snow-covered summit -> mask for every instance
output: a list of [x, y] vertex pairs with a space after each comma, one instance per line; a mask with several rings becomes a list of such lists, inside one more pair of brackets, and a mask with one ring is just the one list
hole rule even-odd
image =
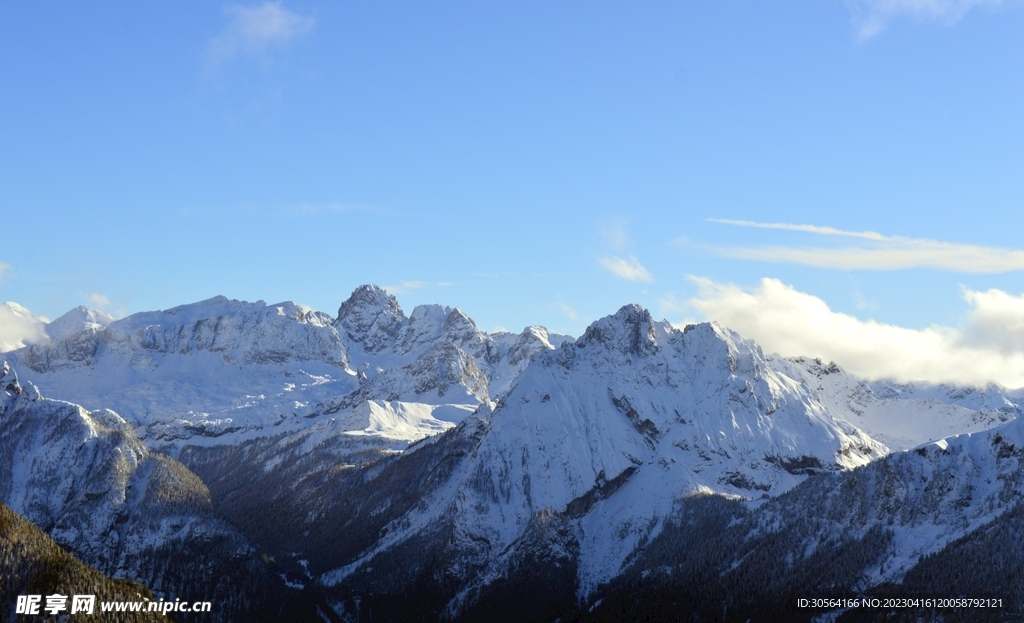
[[103, 325], [104, 317], [85, 309], [71, 312], [63, 325], [69, 327], [93, 321], [97, 325], [10, 353], [8, 357], [20, 370], [23, 378], [30, 378], [59, 398], [81, 404], [90, 409], [112, 408], [123, 414], [147, 439], [152, 433], [167, 441], [197, 437], [214, 439], [229, 432], [259, 431], [281, 421], [281, 414], [290, 415], [307, 403], [356, 387], [355, 375], [347, 368], [346, 347], [333, 324], [333, 317], [289, 302], [269, 306], [262, 302], [250, 303], [219, 297], [162, 311], [138, 313]]
[[870, 532], [883, 530], [889, 534], [878, 555], [861, 558], [861, 588], [902, 580], [905, 573], [931, 554], [935, 554], [954, 541], [989, 524], [1019, 506], [1020, 491], [1024, 484], [1024, 420], [1018, 418], [985, 431], [961, 434], [930, 442], [905, 452], [899, 452], [861, 469], [810, 480], [790, 493], [766, 504], [759, 520], [761, 533], [771, 533], [786, 525], [801, 535], [793, 549], [806, 556], [823, 545], [843, 539], [861, 539]]
[[616, 314], [598, 320], [591, 324], [576, 344], [580, 350], [593, 343], [600, 344], [604, 347], [628, 355], [643, 355], [653, 353], [658, 347], [655, 323], [649, 311], [636, 304], [623, 306]]
[[95, 333], [115, 321], [114, 317], [107, 313], [97, 309], [79, 306], [49, 323], [46, 327], [46, 333], [51, 340], [58, 341], [84, 331]]
[[340, 306], [336, 322], [351, 342], [360, 346], [363, 351], [370, 354], [379, 352], [393, 340], [400, 325], [405, 322], [406, 318], [396, 299], [381, 288], [374, 285], [364, 285], [357, 288], [347, 300]]
[[[61, 318], [52, 343], [29, 346], [19, 357], [25, 366], [39, 373], [93, 365], [98, 358], [127, 358], [129, 365], [136, 368], [157, 367], [167, 354], [192, 355], [214, 354], [229, 365], [271, 363], [290, 361], [320, 361], [338, 367], [345, 367], [345, 349], [326, 314], [311, 312], [291, 302], [268, 306], [264, 302], [248, 303], [217, 297], [208, 300], [163, 311], [138, 313], [106, 324], [101, 312], [79, 308]], [[71, 329], [77, 326], [89, 328], [86, 334]]]

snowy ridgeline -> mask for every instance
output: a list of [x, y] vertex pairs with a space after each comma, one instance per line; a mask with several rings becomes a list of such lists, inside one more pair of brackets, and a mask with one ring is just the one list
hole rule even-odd
[[[633, 305], [596, 322], [577, 341], [533, 326], [518, 334], [486, 334], [458, 309], [420, 305], [407, 318], [393, 297], [373, 286], [362, 286], [341, 306], [336, 318], [289, 303], [270, 305], [216, 299], [116, 321], [82, 308], [45, 326], [34, 343], [4, 355], [23, 378], [6, 393], [0, 432], [12, 462], [0, 466], [2, 500], [95, 557], [118, 534], [118, 568], [137, 566], [139, 553], [205, 530], [247, 552], [244, 539], [213, 514], [214, 505], [248, 536], [303, 562], [303, 575], [338, 597], [385, 583], [410, 546], [445, 563], [453, 591], [438, 606], [458, 613], [522, 568], [535, 552], [571, 562], [573, 592], [585, 597], [620, 575], [675, 519], [680, 501], [708, 492], [748, 501], [758, 533], [806, 521], [807, 504], [850, 519], [823, 523], [802, 545], [805, 555], [826, 535], [873, 523], [904, 526], [885, 549], [884, 565], [861, 571], [874, 581], [898, 579], [916, 560], [1006, 512], [1005, 483], [1017, 478], [1018, 394], [998, 389], [862, 381], [817, 360], [765, 356], [757, 345], [712, 322], [677, 329]], [[828, 478], [840, 489], [865, 480], [867, 498], [890, 486], [899, 502], [865, 519], [821, 488]], [[167, 487], [174, 520], [134, 511], [131, 491], [148, 491], [153, 478]], [[343, 544], [325, 523], [349, 526]], [[915, 505], [933, 509], [908, 519], [900, 514]], [[945, 483], [940, 490], [916, 483], [924, 476]], [[268, 508], [288, 508], [293, 520], [284, 521]], [[41, 399], [33, 384], [64, 401]], [[139, 515], [137, 534], [122, 519]], [[104, 499], [103, 511], [81, 512]], [[82, 484], [83, 473], [103, 484]]]
[[[757, 345], [716, 324], [691, 325], [682, 331], [652, 319], [646, 310], [630, 305], [593, 324], [577, 342], [538, 356], [511, 392], [492, 409], [482, 409], [447, 442], [457, 446], [461, 435], [473, 450], [453, 467], [447, 480], [424, 494], [418, 507], [381, 527], [382, 536], [356, 558], [324, 575], [324, 583], [360, 587], [376, 575], [395, 571], [383, 563], [412, 541], [431, 547], [431, 535], [446, 525], [458, 546], [451, 565], [468, 570], [465, 588], [447, 607], [457, 609], [491, 583], [507, 577], [521, 562], [518, 557], [548, 511], [554, 511], [563, 523], [561, 537], [545, 537], [548, 548], [553, 539], [577, 568], [578, 590], [582, 596], [618, 575], [631, 557], [662, 530], [680, 499], [711, 492], [758, 502], [796, 487], [811, 474], [835, 474], [885, 458], [891, 450], [855, 426], [862, 421], [885, 433], [885, 414], [940, 412], [945, 417], [935, 427], [985, 428], [1017, 416], [1017, 407], [997, 389], [960, 395], [947, 388], [917, 389], [903, 385], [900, 396], [877, 397], [881, 389], [851, 379], [835, 366], [765, 357]], [[964, 534], [963, 529], [949, 531], [950, 538]], [[863, 405], [858, 415], [849, 404]], [[955, 402], [980, 406], [976, 411]]]
[[[139, 313], [118, 321], [101, 312], [80, 307], [48, 324], [35, 316], [34, 344], [3, 355], [23, 377], [59, 398], [93, 409], [111, 409], [127, 419], [147, 444], [166, 449], [191, 444], [217, 445], [301, 430], [318, 423], [319, 436], [367, 435], [395, 450], [452, 427], [472, 411], [508, 393], [535, 355], [573, 340], [533, 326], [518, 334], [481, 332], [460, 310], [436, 305], [419, 306], [407, 318], [394, 298], [375, 286], [361, 286], [341, 306], [336, 318], [289, 302], [276, 305], [231, 301], [221, 297], [160, 312]], [[773, 355], [766, 364], [778, 377], [802, 385], [825, 410], [895, 450], [956, 434], [983, 430], [1016, 415], [1016, 398], [995, 387], [986, 389], [862, 382], [831, 366], [805, 359], [786, 360]]]
[[221, 297], [160, 312], [139, 313], [116, 322], [80, 308], [46, 326], [51, 335], [33, 345], [4, 355], [25, 379], [58, 393], [58, 397], [93, 409], [110, 408], [129, 420], [148, 444], [164, 448], [191, 443], [223, 444], [303, 429], [319, 421], [334, 434], [363, 434], [390, 440], [394, 450], [451, 427], [480, 405], [506, 392], [537, 351], [552, 349], [568, 338], [531, 326], [519, 334], [481, 332], [460, 310], [434, 305], [419, 306], [407, 318], [393, 298], [375, 286], [363, 286], [342, 305], [336, 318], [289, 303], [270, 305], [232, 301]]

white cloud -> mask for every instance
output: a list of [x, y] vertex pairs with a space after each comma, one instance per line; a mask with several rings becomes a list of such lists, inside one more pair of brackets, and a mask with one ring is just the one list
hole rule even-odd
[[88, 300], [96, 309], [104, 310], [110, 306], [111, 302], [109, 298], [105, 295], [97, 293], [93, 293], [88, 296]]
[[975, 346], [996, 350], [1005, 355], [1024, 352], [1024, 295], [1015, 296], [996, 289], [981, 292], [964, 289], [964, 297], [972, 307], [968, 325], [964, 333], [964, 341]]
[[930, 21], [951, 24], [961, 19], [966, 13], [978, 7], [996, 7], [1003, 4], [1003, 0], [848, 0], [848, 5], [854, 13], [854, 20], [858, 36], [862, 39], [867, 39], [878, 34], [895, 20], [906, 17], [920, 21]]
[[429, 287], [430, 283], [423, 281], [405, 281], [398, 285], [385, 285], [380, 287], [392, 295], [408, 293], [409, 291], [421, 289]]
[[11, 351], [46, 339], [45, 324], [49, 322], [47, 318], [34, 315], [27, 309], [15, 303], [0, 303], [0, 353]]
[[676, 327], [682, 329], [687, 325], [699, 322], [700, 321], [692, 316], [694, 309], [690, 301], [680, 301], [673, 294], [658, 298], [659, 312], [659, 317], [664, 317], [666, 318], [670, 316], [683, 319], [671, 323]]
[[708, 219], [709, 221], [737, 226], [797, 231], [827, 236], [851, 237], [869, 241], [871, 246], [837, 247], [721, 247], [713, 250], [723, 256], [769, 262], [792, 263], [824, 268], [848, 270], [895, 270], [913, 268], [934, 268], [963, 273], [990, 274], [1024, 270], [1024, 251], [897, 236], [888, 236], [869, 231], [855, 232], [820, 226], [777, 223], [766, 223], [721, 219]]
[[210, 67], [223, 64], [242, 54], [253, 56], [265, 55], [269, 49], [275, 46], [282, 46], [310, 29], [315, 22], [312, 18], [296, 14], [283, 7], [280, 3], [266, 2], [260, 5], [246, 7], [238, 5], [227, 6], [224, 10], [229, 19], [229, 23], [221, 33], [209, 41], [206, 52], [205, 59]]
[[856, 308], [860, 310], [875, 310], [879, 309], [879, 305], [875, 299], [867, 300], [858, 288], [854, 293], [854, 299]]
[[10, 265], [5, 263], [0, 263], [0, 283], [2, 283], [5, 273], [10, 269]]
[[578, 313], [571, 307], [564, 303], [561, 302], [557, 303], [558, 308], [571, 320], [575, 321], [579, 319]]
[[633, 256], [624, 259], [616, 256], [603, 258], [599, 260], [602, 265], [617, 277], [630, 281], [652, 282], [653, 278], [644, 266], [640, 264], [639, 260]]
[[827, 226], [819, 226], [804, 224], [772, 223], [765, 223], [743, 220], [710, 218], [706, 221], [717, 223], [745, 227], [794, 231], [827, 235], [852, 237], [880, 241], [898, 239], [898, 237], [887, 237], [879, 233], [868, 231], [859, 232], [843, 230]]
[[114, 317], [119, 319], [127, 316], [129, 312], [128, 308], [122, 304], [115, 305], [108, 296], [98, 293], [91, 293], [86, 299], [89, 305], [94, 308], [107, 313]]
[[799, 291], [775, 279], [764, 279], [753, 292], [699, 278], [692, 278], [699, 286], [699, 294], [689, 302], [708, 319], [715, 320], [760, 344], [765, 351], [790, 356], [806, 355], [834, 361], [851, 373], [868, 379], [893, 378], [902, 381], [952, 382], [977, 385], [995, 382], [1010, 387], [1024, 387], [1024, 296], [1014, 296], [998, 290], [984, 292], [964, 291], [964, 297], [972, 307], [964, 328], [934, 326], [918, 330], [861, 319], [831, 310], [822, 299]]
[[616, 249], [622, 249], [630, 243], [630, 238], [628, 232], [628, 220], [619, 218], [602, 227], [599, 234], [604, 238]]

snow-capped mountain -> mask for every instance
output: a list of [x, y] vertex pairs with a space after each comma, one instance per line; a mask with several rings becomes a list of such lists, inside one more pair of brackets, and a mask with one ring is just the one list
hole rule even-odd
[[324, 419], [332, 431], [388, 439], [395, 449], [452, 426], [478, 406], [508, 389], [535, 353], [552, 348], [566, 339], [532, 326], [519, 335], [483, 333], [460, 310], [432, 305], [418, 307], [407, 318], [394, 298], [375, 286], [362, 286], [343, 303], [336, 318], [289, 303], [271, 305], [233, 301], [221, 297], [160, 312], [145, 312], [114, 321], [82, 307], [51, 323], [52, 339], [9, 354], [24, 378], [58, 391], [61, 398], [92, 408], [110, 408], [127, 417], [142, 438], [159, 447], [178, 448], [188, 443], [217, 445], [304, 429]]
[[83, 306], [79, 306], [47, 324], [45, 330], [48, 338], [52, 341], [59, 341], [83, 332], [94, 333], [104, 328], [115, 320], [113, 316], [100, 310]]
[[103, 311], [82, 306], [76, 308], [51, 322], [47, 318], [35, 314], [17, 303], [6, 302], [0, 304], [0, 353], [17, 350], [33, 344], [46, 344], [64, 339], [84, 331], [95, 332], [114, 321], [113, 317]]
[[[439, 529], [453, 540], [436, 555], [453, 559], [466, 575], [451, 579], [463, 588], [447, 607], [457, 613], [473, 592], [506, 576], [519, 548], [541, 518], [550, 513], [567, 523], [560, 547], [574, 553], [582, 595], [615, 576], [631, 553], [656, 534], [678, 498], [704, 491], [749, 498], [782, 493], [813, 473], [843, 470], [866, 464], [888, 453], [886, 447], [831, 414], [798, 383], [774, 370], [756, 345], [715, 324], [693, 325], [682, 331], [654, 320], [644, 309], [628, 305], [613, 316], [595, 322], [579, 340], [538, 356], [509, 393], [492, 409], [486, 408], [436, 444], [471, 448], [444, 479], [436, 482], [414, 509], [381, 527], [381, 537], [353, 560], [323, 576], [325, 584], [360, 585], [393, 571], [386, 561], [418, 539], [429, 550]], [[418, 465], [417, 451], [397, 462]]]
[[354, 388], [356, 378], [345, 369], [345, 351], [329, 316], [290, 304], [244, 303], [218, 298], [165, 311], [136, 314], [94, 330], [80, 331], [48, 343], [31, 346], [8, 355], [23, 377], [53, 391], [60, 397], [91, 409], [110, 408], [123, 415], [143, 438], [153, 438], [167, 444], [180, 439], [209, 438], [282, 424], [282, 414], [291, 415], [313, 397], [327, 396], [338, 390], [323, 391], [324, 383]]
[[865, 586], [875, 585], [885, 581], [897, 581], [924, 556], [936, 553], [947, 544], [992, 521], [1019, 503], [1024, 484], [1024, 420], [1017, 419], [995, 428], [977, 433], [967, 433], [923, 445], [911, 451], [897, 454], [883, 461], [838, 477], [821, 478], [808, 483], [792, 496], [765, 509], [760, 518], [762, 529], [771, 531], [782, 525], [808, 520], [806, 509], [814, 509], [812, 530], [805, 544], [809, 551], [818, 543], [835, 537], [860, 538], [873, 529], [881, 527], [892, 532], [889, 543], [876, 562], [863, 570]]
[[824, 364], [819, 360], [804, 358], [783, 359], [773, 355], [772, 365], [806, 385], [813, 396], [836, 416], [848, 421], [894, 450], [906, 450], [925, 443], [963, 433], [978, 432], [1003, 424], [1022, 415], [1019, 392], [1010, 392], [1001, 387], [993, 385], [983, 388], [886, 381], [864, 381], [851, 376], [834, 363]]
[[238, 534], [214, 515], [206, 485], [177, 461], [150, 451], [134, 434], [127, 422], [111, 410], [88, 411], [78, 405], [44, 398], [32, 383], [22, 386], [15, 372], [5, 362], [2, 367], [0, 403], [0, 500], [48, 532], [56, 540], [105, 573], [132, 573], [132, 561], [143, 549], [171, 542]]
[[[628, 619], [673, 620], [681, 616], [721, 616], [724, 607], [737, 620], [807, 620], [833, 610], [824, 620], [943, 620], [936, 614], [951, 613], [951, 620], [1017, 620], [1024, 604], [1024, 586], [1020, 582], [1024, 553], [1021, 548], [1022, 508], [1019, 495], [1024, 487], [1024, 421], [1018, 419], [985, 432], [960, 435], [892, 455], [859, 469], [810, 477], [795, 488], [757, 507], [707, 495], [682, 500], [665, 530], [655, 538], [624, 573], [588, 599], [578, 620], [590, 622]], [[900, 608], [852, 609], [844, 614], [843, 608], [796, 609], [796, 599], [806, 595], [853, 598], [896, 596], [902, 598], [995, 597], [1003, 603], [998, 612], [979, 609], [953, 610], [910, 604]], [[662, 595], [682, 596], [677, 599], [658, 599]]]
[[15, 372], [5, 361], [0, 368], [0, 501], [48, 533], [62, 547], [106, 575], [143, 581], [161, 595], [191, 595], [195, 600], [219, 597], [224, 601], [216, 621], [230, 621], [233, 613], [261, 608], [260, 591], [282, 597], [287, 589], [263, 567], [244, 535], [215, 513], [207, 486], [180, 462], [147, 449], [124, 419], [110, 410], [89, 411], [76, 404], [44, 398], [32, 383], [21, 384]]
[[[553, 620], [582, 600], [601, 621], [600, 599], [620, 605], [619, 583], [667, 577], [707, 596], [741, 591], [745, 577], [828, 578], [844, 590], [872, 590], [881, 583], [901, 581], [928, 557], [1012, 514], [1021, 485], [1021, 391], [862, 381], [818, 360], [765, 355], [756, 344], [713, 322], [676, 329], [633, 304], [592, 324], [578, 341], [531, 326], [519, 334], [487, 334], [457, 308], [423, 304], [406, 316], [394, 298], [376, 286], [360, 286], [332, 316], [291, 303], [269, 305], [217, 299], [113, 320], [81, 307], [45, 327], [49, 338], [8, 354], [23, 377], [73, 403], [48, 400], [5, 368], [6, 397], [0, 408], [0, 495], [6, 501], [104, 570], [140, 574], [157, 589], [168, 582], [150, 562], [168, 547], [197, 547], [240, 561], [232, 573], [257, 573], [250, 554], [266, 551], [306, 587], [327, 593], [337, 614], [353, 620], [421, 617], [490, 618], [503, 600], [540, 590], [554, 605], [537, 618]], [[841, 571], [828, 561], [844, 552], [856, 554]], [[788, 589], [772, 580], [756, 585], [785, 595]], [[194, 573], [211, 574], [213, 562]]]

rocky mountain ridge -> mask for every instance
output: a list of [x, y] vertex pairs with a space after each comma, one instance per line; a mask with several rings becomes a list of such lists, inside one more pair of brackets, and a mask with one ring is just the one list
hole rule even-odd
[[[544, 594], [550, 609], [533, 612], [540, 621], [562, 617], [584, 602], [597, 618], [632, 592], [667, 582], [680, 592], [706, 586], [711, 612], [738, 590], [731, 577], [760, 577], [774, 568], [767, 551], [793, 564], [770, 572], [794, 582], [832, 576], [843, 591], [868, 591], [905, 580], [953, 544], [1014, 517], [1013, 495], [1020, 490], [1019, 396], [1003, 389], [865, 382], [818, 360], [765, 355], [756, 344], [713, 322], [676, 328], [633, 304], [593, 323], [577, 341], [531, 326], [519, 334], [486, 334], [458, 309], [426, 304], [406, 316], [394, 298], [375, 286], [361, 286], [332, 317], [290, 303], [271, 305], [217, 299], [111, 322], [80, 312], [72, 324], [83, 329], [7, 354], [24, 379], [5, 364], [0, 422], [0, 492], [4, 500], [105, 572], [128, 574], [162, 591], [189, 574], [205, 578], [229, 559], [229, 577], [252, 575], [268, 594], [281, 595], [277, 572], [341, 620], [484, 619], [526, 594]], [[177, 549], [209, 553], [202, 563], [167, 573], [152, 562]], [[87, 406], [43, 398], [27, 378], [70, 396]], [[842, 570], [826, 565], [839, 550], [855, 554]], [[253, 562], [256, 551], [277, 560], [271, 567]], [[694, 537], [680, 535], [687, 522], [702, 526]]]
[[[127, 418], [149, 444], [174, 451], [187, 443], [235, 443], [251, 438], [276, 435], [307, 425], [309, 420], [361, 408], [386, 412], [397, 428], [380, 431], [396, 448], [453, 425], [477, 406], [506, 391], [534, 354], [568, 339], [531, 326], [521, 334], [485, 334], [460, 310], [436, 305], [419, 306], [406, 318], [394, 297], [375, 286], [361, 286], [341, 305], [337, 318], [290, 303], [271, 305], [233, 301], [220, 297], [159, 312], [147, 312], [108, 322], [93, 310], [76, 310], [50, 324], [62, 327], [54, 339], [22, 348], [6, 355], [26, 379], [59, 389], [61, 398], [92, 408], [110, 408]], [[410, 422], [404, 415], [408, 402], [438, 407], [440, 417]]]

